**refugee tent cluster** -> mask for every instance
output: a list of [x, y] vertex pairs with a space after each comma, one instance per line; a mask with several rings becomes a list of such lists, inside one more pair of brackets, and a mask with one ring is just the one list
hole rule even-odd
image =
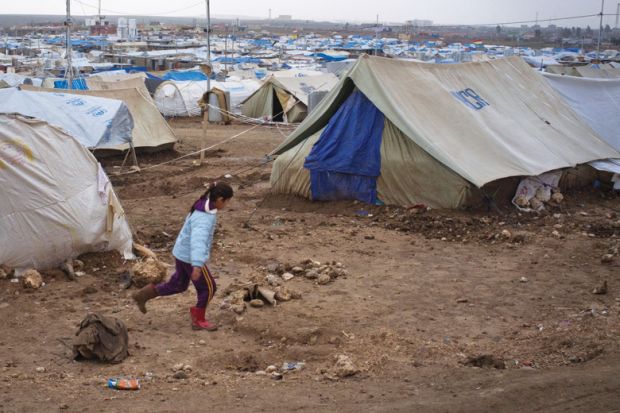
[[0, 186], [3, 194], [0, 198], [0, 264], [21, 270], [32, 267], [42, 269], [54, 267], [66, 260], [87, 251], [119, 250], [125, 258], [132, 258], [132, 236], [122, 208], [107, 177], [94, 157], [85, 146], [66, 131], [43, 120], [16, 114], [0, 113]]
[[518, 57], [457, 65], [433, 65], [364, 55], [297, 129], [271, 155], [278, 155], [272, 170], [271, 183], [275, 192], [295, 194], [316, 200], [356, 199], [370, 203], [380, 202], [405, 206], [421, 203], [434, 207], [457, 208], [470, 205], [493, 193], [496, 186], [517, 186], [507, 178], [539, 175], [549, 171], [575, 167], [593, 161], [620, 157], [620, 153], [598, 135], [560, 96], [541, 76]]
[[253, 118], [265, 118], [269, 120], [291, 123], [301, 122], [307, 115], [310, 95], [316, 92], [328, 92], [338, 83], [338, 78], [330, 73], [317, 76], [289, 77], [278, 77], [274, 75], [267, 79], [263, 85], [249, 97], [242, 102], [242, 113], [246, 116]]
[[93, 77], [88, 79], [88, 90], [49, 89], [26, 85], [0, 89], [0, 186], [4, 190], [0, 204], [0, 264], [21, 270], [27, 268], [47, 269], [87, 251], [118, 250], [127, 259], [133, 258], [131, 232], [122, 207], [106, 174], [90, 151], [121, 152], [134, 147], [150, 150], [170, 149], [176, 141], [175, 135], [157, 109], [140, 76], [121, 76], [103, 78]]

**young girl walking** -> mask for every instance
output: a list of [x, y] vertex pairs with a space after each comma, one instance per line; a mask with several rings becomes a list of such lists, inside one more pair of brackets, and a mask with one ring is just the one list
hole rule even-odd
[[204, 319], [206, 308], [216, 292], [216, 283], [206, 264], [209, 259], [215, 229], [217, 221], [217, 212], [224, 209], [233, 195], [233, 189], [227, 183], [219, 182], [210, 184], [207, 190], [192, 206], [174, 246], [172, 253], [175, 258], [176, 271], [167, 282], [156, 285], [150, 284], [135, 292], [132, 296], [142, 313], [146, 313], [146, 302], [158, 296], [166, 296], [181, 293], [188, 289], [190, 278], [196, 289], [198, 299], [196, 306], [190, 308], [191, 320], [193, 329], [217, 330], [217, 326]]

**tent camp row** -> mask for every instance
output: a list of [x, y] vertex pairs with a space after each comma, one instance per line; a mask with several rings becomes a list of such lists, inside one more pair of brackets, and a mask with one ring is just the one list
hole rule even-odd
[[589, 65], [576, 66], [554, 65], [550, 65], [546, 67], [545, 72], [553, 74], [589, 78], [611, 79], [620, 78], [620, 69], [610, 64], [587, 64]]
[[537, 176], [549, 171], [575, 167], [592, 161], [620, 157], [619, 151], [598, 136], [541, 76], [518, 57], [455, 65], [434, 65], [368, 56], [363, 56], [301, 124], [271, 155], [278, 155], [272, 169], [271, 184], [274, 192], [300, 195], [315, 200], [356, 199], [371, 203], [381, 202], [398, 205], [424, 204], [435, 207], [456, 208], [470, 205], [493, 193], [491, 188], [508, 184], [510, 177]]
[[275, 121], [291, 123], [301, 122], [306, 116], [308, 112], [309, 96], [315, 92], [329, 92], [338, 82], [338, 78], [333, 74], [327, 73], [319, 76], [297, 77], [280, 77], [270, 76], [261, 87], [241, 103], [243, 115], [253, 118], [264, 118]]

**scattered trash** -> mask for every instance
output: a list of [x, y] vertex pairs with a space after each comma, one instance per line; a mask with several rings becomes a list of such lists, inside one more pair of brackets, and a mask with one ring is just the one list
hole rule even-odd
[[282, 371], [302, 370], [305, 366], [305, 363], [303, 362], [284, 362], [281, 368], [281, 372]]
[[458, 303], [467, 303], [468, 301], [468, 299], [466, 298], [459, 298], [455, 301]]
[[107, 317], [94, 313], [87, 315], [82, 321], [73, 343], [73, 357], [77, 360], [83, 359], [94, 360], [98, 360], [103, 362], [118, 363], [122, 362], [128, 355], [128, 336], [127, 329], [121, 320], [111, 317]]
[[277, 371], [277, 367], [274, 365], [269, 365], [265, 370], [266, 373], [272, 373]]
[[140, 390], [140, 383], [138, 379], [131, 379], [113, 378], [108, 379], [108, 388], [119, 390]]
[[528, 281], [529, 280], [525, 277], [521, 277], [519, 280], [519, 282], [523, 283], [527, 283]]
[[44, 373], [46, 371], [45, 367], [38, 367], [34, 370], [38, 373]]

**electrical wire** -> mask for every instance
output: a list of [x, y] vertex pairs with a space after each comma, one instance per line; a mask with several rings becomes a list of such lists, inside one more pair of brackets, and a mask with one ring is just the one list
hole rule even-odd
[[[163, 12], [149, 12], [149, 14], [144, 16], [154, 16], [154, 17], [173, 14], [182, 11], [190, 9], [205, 3], [202, 1], [200, 1], [188, 6], [177, 9]], [[135, 13], [121, 12], [105, 8], [101, 8], [101, 10], [110, 13], [121, 15], [141, 15], [143, 14]], [[98, 6], [93, 5], [86, 3], [81, 0], [72, 0], [81, 4], [98, 10]]]

